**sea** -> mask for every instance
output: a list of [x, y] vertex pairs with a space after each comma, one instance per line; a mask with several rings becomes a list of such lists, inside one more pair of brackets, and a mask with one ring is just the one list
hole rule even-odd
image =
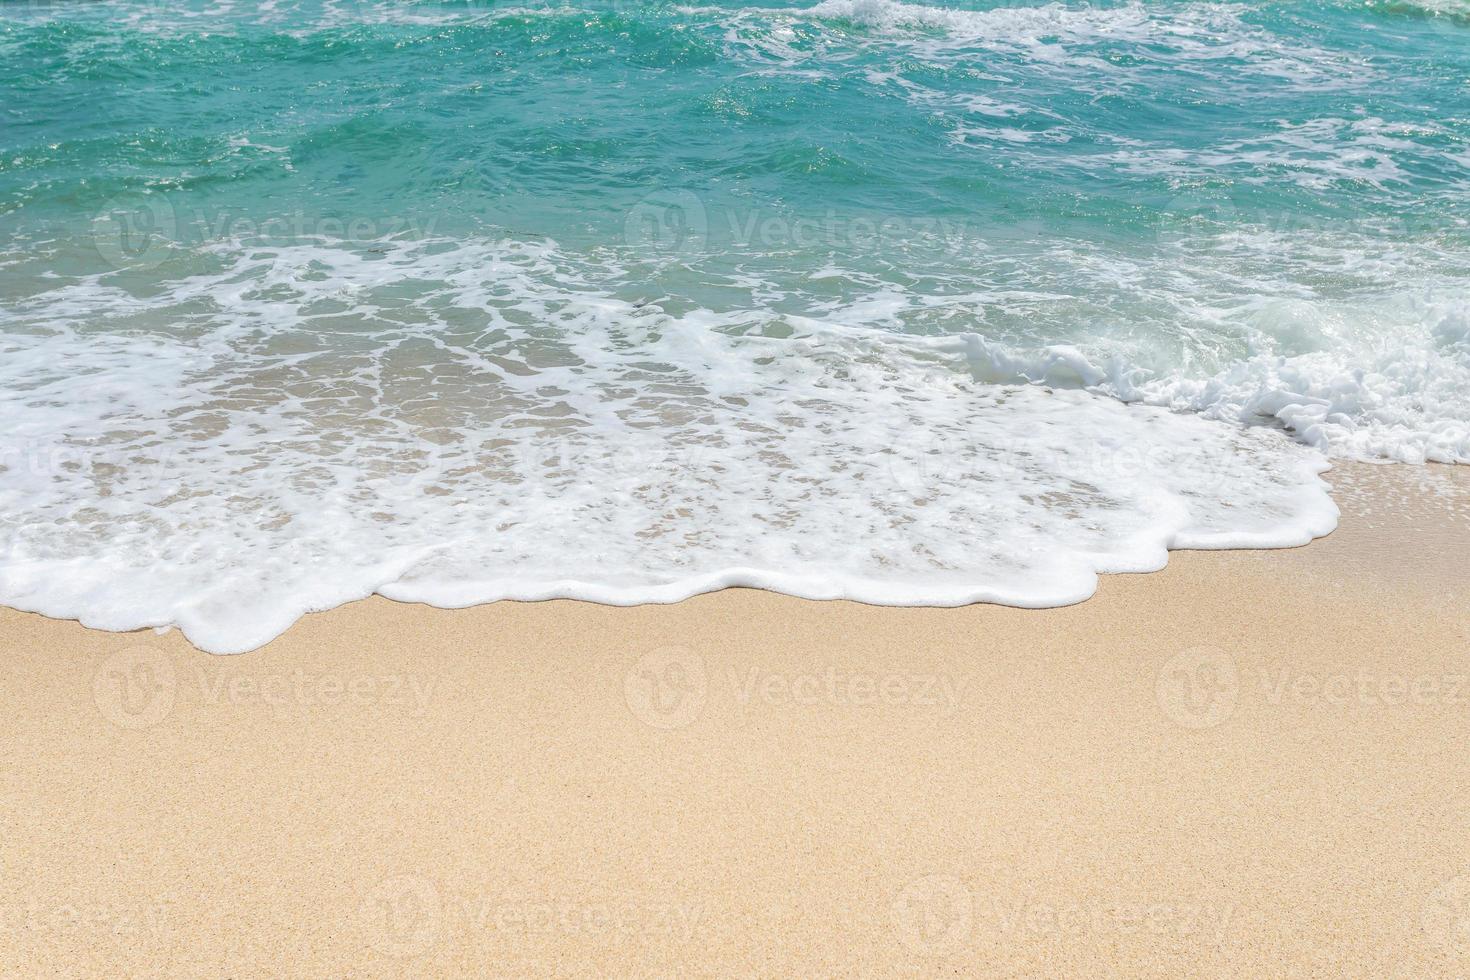
[[178, 628], [200, 649], [227, 654], [260, 647], [304, 615], [372, 595], [451, 608], [503, 599], [662, 603], [734, 585], [878, 604], [1055, 606], [1089, 598], [1101, 573], [1159, 570], [1172, 549], [1289, 547], [1335, 529], [1330, 466], [1341, 459], [1412, 465], [1470, 463], [1470, 3], [1465, 0], [1168, 0], [1028, 3], [831, 0], [751, 6], [622, 0], [552, 3], [403, 0], [0, 0], [0, 604], [113, 630]]

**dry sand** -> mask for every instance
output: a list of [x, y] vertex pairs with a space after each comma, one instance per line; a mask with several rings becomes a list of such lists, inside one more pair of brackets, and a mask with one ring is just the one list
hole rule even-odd
[[1333, 470], [1345, 518], [1334, 536], [1293, 552], [1179, 553], [1162, 574], [1106, 577], [1095, 599], [1068, 609], [889, 609], [733, 590], [665, 607], [615, 608], [565, 601], [444, 611], [374, 599], [308, 618], [266, 649], [231, 659], [197, 653], [176, 633], [111, 635], [18, 612], [0, 612], [0, 873], [0, 975], [159, 975], [892, 974], [1240, 976], [1466, 976], [1470, 967], [1470, 470], [1356, 466]]

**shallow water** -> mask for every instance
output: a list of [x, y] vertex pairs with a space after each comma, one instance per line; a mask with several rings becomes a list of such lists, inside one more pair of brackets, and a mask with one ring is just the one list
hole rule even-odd
[[1058, 604], [1088, 597], [1098, 572], [1157, 569], [1171, 547], [1290, 546], [1331, 530], [1337, 513], [1319, 476], [1333, 458], [1470, 462], [1470, 4], [1334, 2], [945, 5], [849, 0], [768, 8], [655, 4], [49, 2], [0, 3], [0, 440], [0, 602], [113, 629], [177, 625], [206, 650], [239, 651], [266, 642], [302, 614], [372, 593], [451, 606], [512, 596], [660, 602], [735, 583], [876, 602]]

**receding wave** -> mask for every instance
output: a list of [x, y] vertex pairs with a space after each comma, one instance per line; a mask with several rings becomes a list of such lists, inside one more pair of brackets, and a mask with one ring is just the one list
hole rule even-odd
[[[564, 596], [616, 603], [666, 601], [733, 584], [882, 603], [1055, 605], [1087, 598], [1099, 572], [1158, 569], [1169, 547], [1294, 546], [1333, 527], [1319, 455], [1270, 433], [1208, 422], [1081, 392], [987, 383], [972, 373], [966, 348], [906, 340], [877, 330], [832, 329], [807, 319], [639, 306], [596, 291], [551, 246], [429, 243], [365, 257], [322, 248], [249, 251], [224, 274], [181, 282], [151, 308], [210, 310], [182, 332], [173, 318], [119, 332], [56, 324], [72, 308], [128, 315], [131, 298], [98, 282], [49, 299], [33, 330], [5, 338], [0, 380], [7, 417], [25, 438], [9, 447], [0, 492], [0, 525], [9, 557], [0, 569], [0, 602], [115, 630], [178, 624], [196, 644], [219, 652], [250, 649], [284, 630], [298, 615], [372, 593], [444, 605]], [[379, 323], [382, 299], [412, 282], [420, 301]], [[282, 327], [282, 303], [302, 314]]]
[[1470, 463], [1470, 121], [1457, 112], [1470, 71], [1470, 30], [1452, 4], [1160, 2], [995, 4], [833, 0], [767, 7], [596, 2], [507, 6], [476, 2], [35, 0], [0, 8], [0, 94], [7, 134], [0, 176], [0, 602], [113, 629], [178, 626], [205, 649], [238, 652], [269, 640], [302, 614], [373, 593], [443, 605], [564, 595], [607, 602], [665, 601], [734, 584], [883, 603], [1046, 605], [1084, 600], [1102, 573], [1160, 568], [1172, 548], [1295, 546], [1333, 529], [1337, 514], [1322, 476], [1333, 460]]

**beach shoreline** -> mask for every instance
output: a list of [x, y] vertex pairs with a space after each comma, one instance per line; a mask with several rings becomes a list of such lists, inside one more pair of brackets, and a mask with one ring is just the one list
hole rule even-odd
[[177, 976], [273, 970], [371, 976], [472, 970], [500, 974], [801, 972], [1194, 975], [1233, 973], [1453, 976], [1470, 970], [1470, 778], [1462, 759], [1470, 724], [1470, 472], [1456, 468], [1338, 464], [1325, 475], [1343, 512], [1338, 531], [1305, 547], [1280, 551], [1174, 552], [1163, 572], [1104, 576], [1092, 600], [1058, 609], [877, 607], [732, 589], [665, 606], [614, 607], [564, 600], [443, 610], [373, 598], [307, 617], [262, 650], [225, 658], [197, 652], [177, 632], [108, 634], [30, 614], [0, 610], [0, 689], [6, 694], [0, 797], [10, 801], [0, 855], [11, 888], [0, 913], [0, 975], [100, 971]]

